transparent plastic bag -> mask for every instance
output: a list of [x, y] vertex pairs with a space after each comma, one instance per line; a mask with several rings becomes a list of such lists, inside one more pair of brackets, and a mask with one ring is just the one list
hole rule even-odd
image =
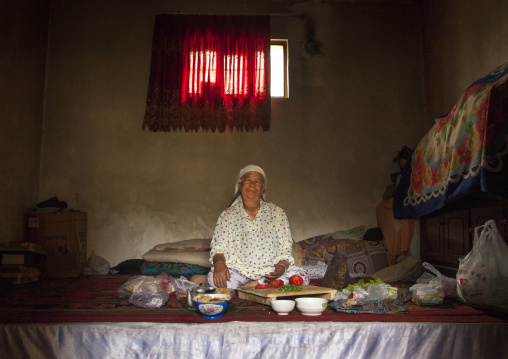
[[426, 306], [433, 305], [438, 305], [442, 304], [445, 296], [444, 292], [440, 284], [431, 284], [419, 283], [421, 284], [416, 284], [410, 287], [411, 297], [412, 302], [417, 305], [422, 305]]
[[508, 312], [508, 246], [501, 237], [494, 221], [489, 219], [484, 225], [475, 228], [473, 246], [470, 252], [463, 258], [459, 260], [459, 269], [457, 273], [457, 293], [460, 300], [469, 305]]
[[197, 283], [192, 282], [183, 276], [179, 278], [174, 280], [175, 284], [175, 291], [176, 291], [175, 295], [178, 297], [186, 297], [187, 295], [187, 290], [191, 290], [199, 286]]
[[434, 266], [427, 262], [422, 262], [422, 266], [434, 274], [435, 274], [435, 277], [428, 281], [429, 284], [439, 285], [442, 287], [444, 294], [448, 297], [457, 298], [457, 282], [455, 278], [446, 277], [437, 270]]
[[86, 275], [91, 275], [98, 274], [102, 275], [109, 274], [110, 267], [110, 263], [106, 259], [95, 254], [94, 250], [93, 250], [87, 261], [84, 268], [83, 273]]
[[[417, 284], [428, 284], [432, 279], [436, 278], [436, 276], [428, 272], [424, 272], [416, 281]], [[423, 266], [423, 263], [422, 264]]]
[[145, 308], [159, 308], [167, 303], [170, 294], [176, 291], [173, 278], [164, 273], [159, 275], [154, 277], [150, 276], [135, 276], [130, 278], [118, 288], [118, 293], [121, 298], [126, 298], [128, 297], [131, 304]]
[[169, 294], [165, 290], [161, 288], [155, 291], [151, 290], [146, 290], [142, 287], [138, 287], [129, 298], [130, 303], [139, 307], [151, 309], [159, 308], [166, 304], [169, 299]]

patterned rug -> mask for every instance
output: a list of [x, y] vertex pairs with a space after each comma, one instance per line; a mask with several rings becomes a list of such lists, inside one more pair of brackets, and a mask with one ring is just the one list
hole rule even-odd
[[[131, 305], [128, 300], [119, 298], [117, 290], [131, 276], [125, 275], [106, 275], [104, 276], [85, 276], [77, 278], [45, 279], [36, 282], [14, 285], [10, 289], [0, 288], [0, 323], [46, 323], [79, 322], [147, 322], [170, 323], [209, 323], [211, 320], [203, 319], [196, 311], [185, 310], [185, 300], [171, 296], [167, 304], [158, 309], [147, 309]], [[248, 321], [271, 322], [316, 321], [363, 322], [442, 322], [467, 323], [508, 323], [508, 319], [494, 314], [486, 313], [447, 299], [441, 306], [429, 307], [418, 306], [408, 303], [409, 314], [349, 314], [336, 312], [329, 306], [321, 316], [303, 316], [296, 309], [286, 316], [279, 316], [268, 306], [245, 300], [234, 298], [224, 316], [213, 322]]]

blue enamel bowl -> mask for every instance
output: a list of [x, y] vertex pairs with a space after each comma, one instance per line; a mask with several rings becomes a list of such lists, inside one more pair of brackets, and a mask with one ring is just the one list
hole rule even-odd
[[[226, 294], [206, 294], [202, 295], [198, 295], [193, 298], [196, 309], [201, 314], [203, 318], [208, 319], [216, 319], [221, 318], [228, 307], [231, 296]], [[212, 298], [213, 302], [205, 302], [199, 301], [199, 297], [203, 298], [203, 296], [210, 297]]]

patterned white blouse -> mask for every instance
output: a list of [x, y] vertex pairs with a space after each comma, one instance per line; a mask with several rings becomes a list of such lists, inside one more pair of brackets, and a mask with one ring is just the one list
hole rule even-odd
[[212, 258], [215, 254], [220, 253], [224, 255], [228, 268], [234, 268], [250, 279], [255, 280], [261, 279], [265, 275], [275, 270], [274, 264], [282, 260], [288, 261], [290, 266], [294, 264], [294, 260], [291, 254], [293, 242], [286, 214], [282, 209], [273, 204], [261, 201], [261, 205], [256, 217], [252, 221], [243, 207], [244, 202], [240, 201], [223, 211], [219, 217], [211, 244], [210, 260], [213, 264]]

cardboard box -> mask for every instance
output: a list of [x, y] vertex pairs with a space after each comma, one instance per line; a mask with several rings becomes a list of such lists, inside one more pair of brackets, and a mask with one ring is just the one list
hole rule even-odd
[[45, 214], [33, 213], [29, 215], [28, 221], [30, 241], [42, 245], [48, 253], [44, 270], [42, 274], [43, 277], [76, 277], [81, 275], [86, 262], [87, 246], [87, 213], [81, 212], [66, 212], [62, 213], [55, 213]]
[[43, 249], [43, 247], [37, 244], [28, 242], [11, 242], [7, 243], [0, 243], [0, 265], [23, 265], [30, 268], [34, 268], [43, 269], [44, 264], [47, 256], [47, 251]]

